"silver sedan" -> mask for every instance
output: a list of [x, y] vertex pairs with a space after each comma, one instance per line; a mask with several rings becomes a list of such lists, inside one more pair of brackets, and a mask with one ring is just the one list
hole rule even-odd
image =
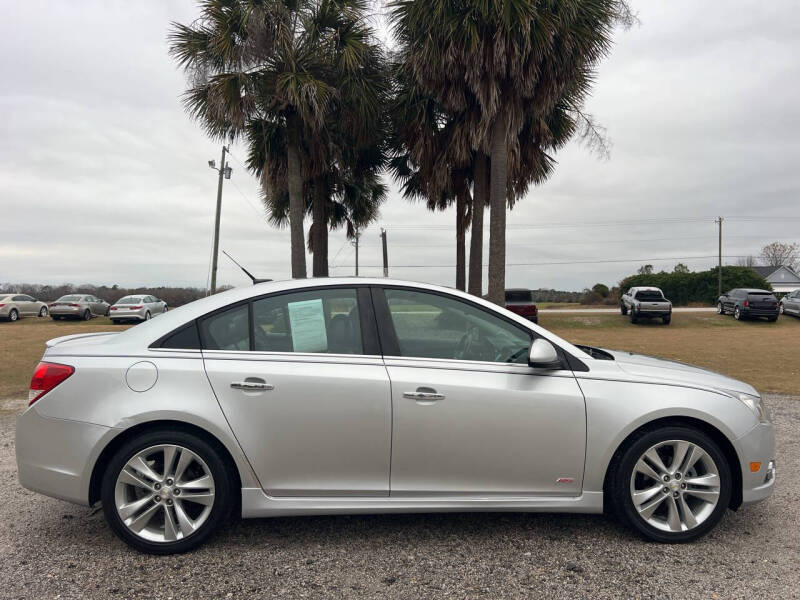
[[61, 297], [54, 302], [49, 304], [49, 311], [53, 320], [57, 320], [69, 318], [88, 320], [95, 316], [105, 316], [108, 312], [109, 304], [103, 300], [91, 294], [70, 294]]
[[167, 303], [151, 295], [137, 295], [135, 296], [125, 296], [119, 300], [110, 307], [109, 314], [111, 319], [115, 324], [125, 321], [145, 321], [149, 320], [154, 316], [162, 314], [168, 311]]
[[30, 296], [23, 294], [0, 294], [0, 319], [4, 319], [13, 322], [25, 316], [33, 316], [46, 317], [48, 314], [47, 304], [37, 300]]
[[206, 541], [234, 507], [245, 517], [328, 514], [472, 511], [612, 512], [643, 536], [661, 542], [689, 541], [708, 533], [730, 509], [767, 499], [775, 485], [774, 438], [770, 414], [756, 390], [746, 383], [699, 368], [635, 354], [574, 345], [519, 316], [479, 298], [442, 287], [383, 279], [348, 278], [264, 283], [203, 298], [125, 332], [79, 334], [50, 340], [32, 379], [28, 409], [18, 417], [16, 446], [19, 481], [28, 489], [87, 506], [101, 503], [110, 527], [122, 540], [142, 551], [161, 554], [185, 551]]

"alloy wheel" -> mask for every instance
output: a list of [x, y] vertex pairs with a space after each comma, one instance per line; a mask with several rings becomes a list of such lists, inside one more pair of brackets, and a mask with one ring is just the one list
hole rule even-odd
[[172, 542], [186, 538], [199, 530], [208, 518], [213, 507], [215, 496], [214, 479], [208, 466], [196, 453], [182, 446], [170, 444], [161, 444], [142, 450], [128, 460], [118, 475], [114, 491], [114, 496], [117, 512], [124, 525], [134, 534], [151, 542]]
[[47, 317], [48, 313], [48, 311], [46, 307], [42, 307], [39, 313], [39, 316], [42, 317]]
[[718, 468], [711, 456], [698, 444], [684, 440], [667, 440], [651, 446], [636, 462], [630, 480], [630, 495], [636, 512], [647, 524], [662, 531], [675, 533], [690, 531], [705, 522], [714, 512], [720, 497], [721, 481]]
[[18, 313], [16, 309], [12, 309], [9, 314], [9, 320], [13, 322], [18, 320]]

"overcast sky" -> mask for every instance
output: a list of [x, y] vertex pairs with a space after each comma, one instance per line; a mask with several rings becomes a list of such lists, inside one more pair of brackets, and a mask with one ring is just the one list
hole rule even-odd
[[[587, 109], [606, 127], [613, 144], [610, 160], [600, 160], [575, 142], [556, 156], [559, 164], [551, 180], [529, 192], [509, 215], [507, 285], [578, 290], [598, 282], [613, 284], [645, 262], [670, 270], [679, 261], [698, 269], [713, 266], [717, 249], [716, 215], [724, 215], [724, 253], [730, 263], [772, 241], [800, 241], [800, 28], [796, 1], [719, 2], [630, 0], [642, 23], [630, 30], [617, 32], [613, 53], [603, 62]], [[187, 82], [167, 53], [166, 35], [171, 21], [189, 22], [197, 15], [194, 1], [69, 2], [0, 0], [5, 18], [0, 27], [0, 282], [85, 283], [131, 285], [207, 285], [216, 192], [216, 173], [207, 167], [207, 159], [219, 160], [220, 144], [210, 141], [183, 111], [179, 97]], [[402, 199], [393, 185], [378, 223], [364, 232], [361, 253], [362, 275], [380, 275], [379, 227], [387, 228], [391, 276], [454, 285], [454, 211], [432, 214]], [[290, 276], [288, 231], [271, 228], [263, 217], [256, 181], [242, 166], [244, 149], [233, 146], [233, 178], [225, 183], [220, 245], [258, 276], [282, 279]], [[332, 275], [352, 275], [355, 250], [335, 231], [330, 241]], [[224, 256], [220, 258], [219, 283], [243, 286], [248, 281]], [[488, 253], [488, 212], [484, 245]]]

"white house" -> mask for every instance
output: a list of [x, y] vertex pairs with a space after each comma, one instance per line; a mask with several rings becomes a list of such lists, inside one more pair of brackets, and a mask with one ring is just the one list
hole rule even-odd
[[756, 266], [751, 268], [755, 271], [771, 284], [773, 290], [778, 293], [788, 293], [796, 290], [800, 290], [800, 276], [793, 270], [789, 267], [785, 266], [773, 267], [775, 266]]

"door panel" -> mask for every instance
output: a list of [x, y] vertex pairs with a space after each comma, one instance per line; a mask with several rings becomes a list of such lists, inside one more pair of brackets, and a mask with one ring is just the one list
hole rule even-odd
[[[585, 412], [583, 396], [572, 374], [564, 371], [564, 376], [532, 374], [533, 370], [526, 367], [487, 366], [486, 370], [466, 370], [476, 366], [431, 365], [425, 361], [405, 361], [387, 358], [387, 367], [392, 384], [393, 424], [391, 479], [392, 496], [441, 494], [456, 495], [576, 495], [580, 494], [584, 466]], [[429, 402], [405, 398], [404, 394], [419, 388], [433, 391], [445, 398]]]
[[[229, 353], [204, 351], [206, 372], [228, 420], [266, 493], [277, 496], [387, 496], [389, 491], [389, 471], [391, 432], [391, 399], [387, 374], [380, 358], [345, 359], [287, 355], [248, 354], [247, 358], [235, 357]], [[249, 391], [231, 388], [231, 384], [248, 380], [258, 379], [274, 388], [268, 391]]]

